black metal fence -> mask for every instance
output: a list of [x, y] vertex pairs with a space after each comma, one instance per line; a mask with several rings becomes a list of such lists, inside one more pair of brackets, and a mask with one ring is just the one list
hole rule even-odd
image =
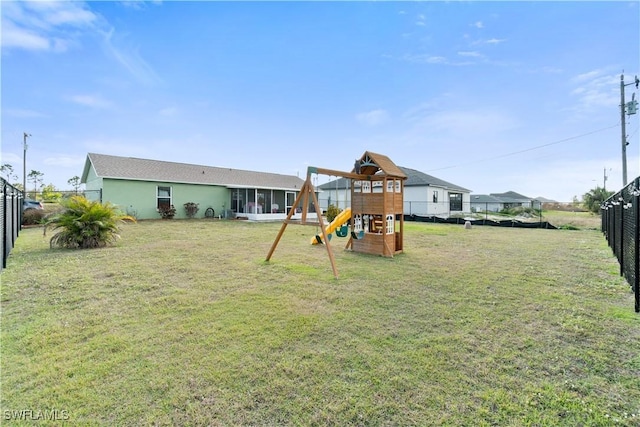
[[0, 178], [1, 182], [0, 205], [0, 221], [2, 224], [2, 241], [0, 249], [2, 252], [2, 262], [0, 271], [6, 267], [7, 259], [13, 247], [21, 229], [22, 217], [22, 201], [24, 197], [23, 192], [9, 184], [5, 179]]
[[601, 229], [620, 265], [620, 273], [629, 283], [635, 295], [635, 312], [640, 312], [640, 258], [640, 176], [604, 202], [601, 207], [602, 213], [602, 224]]

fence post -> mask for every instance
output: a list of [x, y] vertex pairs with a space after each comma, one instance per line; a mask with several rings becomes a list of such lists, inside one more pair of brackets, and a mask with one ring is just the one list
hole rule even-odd
[[2, 208], [2, 242], [1, 246], [2, 250], [2, 263], [1, 267], [3, 270], [6, 266], [7, 252], [6, 243], [7, 245], [7, 234], [8, 230], [7, 223], [7, 209], [6, 204], [7, 200], [7, 196], [6, 194], [8, 189], [7, 185], [2, 178], [2, 192], [1, 196]]
[[634, 236], [635, 244], [634, 251], [635, 255], [634, 266], [634, 280], [633, 287], [635, 299], [635, 312], [640, 314], [640, 240], [640, 192], [638, 187], [640, 184], [640, 179], [636, 179], [636, 188], [634, 198], [635, 230]]
[[619, 250], [620, 275], [624, 277], [624, 246], [625, 242], [624, 229], [625, 207], [625, 203], [624, 199], [622, 195], [618, 198], [618, 202], [620, 207], [620, 227]]

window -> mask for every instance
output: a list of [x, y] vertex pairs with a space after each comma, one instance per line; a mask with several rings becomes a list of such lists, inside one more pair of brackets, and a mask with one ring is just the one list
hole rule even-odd
[[394, 180], [391, 179], [387, 181], [387, 192], [393, 192], [394, 190]]
[[395, 180], [395, 192], [400, 193], [401, 191], [401, 180], [397, 179], [399, 180]]
[[160, 209], [161, 207], [168, 208], [172, 205], [172, 187], [157, 186], [157, 209]]
[[359, 215], [355, 215], [354, 220], [354, 231], [357, 232], [358, 232], [364, 229], [363, 228], [362, 217]]
[[433, 196], [433, 203], [437, 203], [438, 201], [438, 191], [434, 191]]
[[392, 215], [387, 215], [386, 218], [386, 234], [393, 234], [394, 232], [394, 216]]
[[450, 206], [450, 210], [453, 211], [462, 211], [462, 194], [460, 193], [449, 193]]

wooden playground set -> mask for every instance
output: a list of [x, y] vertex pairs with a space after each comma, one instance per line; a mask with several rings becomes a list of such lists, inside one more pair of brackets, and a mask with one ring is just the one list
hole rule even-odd
[[[305, 225], [318, 227], [322, 231], [311, 240], [315, 244], [325, 244], [335, 278], [339, 278], [330, 242], [332, 232], [348, 238], [345, 248], [356, 252], [391, 257], [403, 251], [403, 232], [404, 226], [403, 203], [404, 181], [408, 178], [387, 156], [367, 151], [355, 163], [352, 172], [347, 172], [315, 167], [308, 167], [306, 180], [276, 237], [265, 260], [270, 260], [288, 224]], [[342, 177], [349, 180], [351, 207], [344, 210], [330, 223], [325, 225], [315, 189], [312, 183], [312, 174], [321, 174]], [[317, 220], [307, 220], [310, 205], [318, 213]], [[301, 219], [292, 219], [295, 211], [301, 211]]]

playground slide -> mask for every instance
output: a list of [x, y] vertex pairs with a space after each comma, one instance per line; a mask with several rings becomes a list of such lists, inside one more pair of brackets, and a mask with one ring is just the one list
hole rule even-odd
[[[337, 215], [332, 222], [328, 224], [325, 228], [326, 233], [328, 234], [332, 233], [338, 228], [349, 221], [351, 217], [351, 208], [346, 208]], [[315, 235], [311, 240], [311, 244], [317, 244], [318, 241]], [[322, 233], [319, 233], [320, 238], [322, 237]]]

